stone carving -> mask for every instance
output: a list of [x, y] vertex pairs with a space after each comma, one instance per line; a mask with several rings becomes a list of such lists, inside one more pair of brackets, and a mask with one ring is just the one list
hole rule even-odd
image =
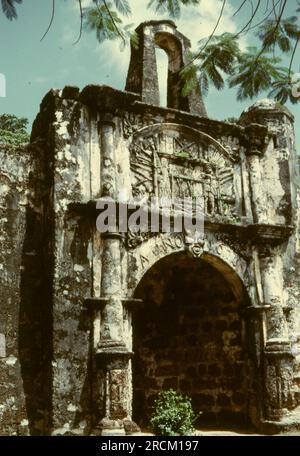
[[123, 134], [125, 139], [127, 139], [132, 136], [135, 132], [148, 125], [154, 124], [153, 123], [150, 118], [147, 122], [144, 116], [143, 116], [133, 113], [127, 112], [129, 113], [124, 113], [123, 118]]
[[250, 247], [250, 242], [238, 237], [238, 236], [226, 234], [227, 233], [223, 233], [219, 232], [221, 233], [215, 233], [215, 238], [225, 244], [229, 246], [236, 254], [242, 258], [247, 262], [250, 262], [252, 258], [252, 255]]
[[102, 195], [105, 196], [110, 196], [114, 194], [115, 187], [115, 183], [114, 166], [111, 158], [106, 157], [103, 161], [103, 168], [102, 173], [103, 173], [102, 177], [103, 181], [102, 190]]
[[133, 196], [138, 197], [144, 196], [148, 198], [152, 196], [174, 198], [202, 198], [204, 202], [204, 212], [209, 215], [226, 215], [231, 216], [235, 215], [235, 198], [233, 164], [233, 160], [222, 146], [205, 134], [186, 130], [182, 132], [169, 124], [154, 126], [141, 133], [137, 133], [130, 147], [130, 163], [132, 175], [132, 186]]
[[154, 192], [155, 158], [157, 154], [158, 145], [156, 137], [147, 137], [135, 143], [134, 147], [131, 147], [131, 153], [130, 162], [131, 170], [134, 176], [133, 195], [136, 198], [141, 198], [147, 195], [154, 194]]
[[239, 159], [239, 155], [240, 147], [241, 147], [239, 139], [237, 137], [227, 136], [222, 136], [219, 140], [220, 144], [225, 148], [227, 152], [234, 160], [238, 160]]
[[271, 262], [274, 257], [275, 253], [274, 254], [274, 249], [270, 244], [264, 243], [259, 246], [258, 253], [259, 258], [264, 259], [269, 259]]
[[186, 247], [187, 253], [191, 256], [195, 258], [200, 258], [204, 252], [205, 242], [204, 240], [193, 244], [187, 244]]
[[157, 233], [152, 233], [149, 231], [146, 232], [141, 230], [137, 231], [133, 231], [129, 229], [125, 237], [125, 242], [126, 246], [130, 249], [134, 249], [135, 248], [142, 243], [146, 241], [151, 237]]

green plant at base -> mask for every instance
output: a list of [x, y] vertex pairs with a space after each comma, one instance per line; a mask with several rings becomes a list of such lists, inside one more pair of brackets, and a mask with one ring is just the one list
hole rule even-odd
[[160, 392], [156, 401], [155, 402], [155, 411], [150, 421], [156, 435], [174, 436], [179, 435], [191, 435], [195, 434], [195, 430], [194, 423], [198, 416], [194, 413], [190, 399], [171, 389], [169, 390]]

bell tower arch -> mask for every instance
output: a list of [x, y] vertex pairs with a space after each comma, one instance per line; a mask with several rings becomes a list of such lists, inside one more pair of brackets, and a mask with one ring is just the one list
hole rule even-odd
[[126, 90], [132, 92], [140, 94], [143, 102], [158, 106], [160, 105], [159, 82], [158, 78], [156, 54], [155, 49], [160, 48], [164, 50], [168, 56], [167, 106], [167, 107], [184, 111], [197, 115], [207, 117], [206, 111], [199, 88], [193, 90], [186, 98], [182, 94], [183, 82], [180, 76], [180, 70], [188, 63], [187, 54], [190, 49], [191, 45], [190, 41], [182, 34], [178, 31], [174, 22], [167, 20], [162, 21], [152, 21], [142, 23], [136, 30], [138, 37], [138, 47], [131, 50], [131, 58], [126, 85]]

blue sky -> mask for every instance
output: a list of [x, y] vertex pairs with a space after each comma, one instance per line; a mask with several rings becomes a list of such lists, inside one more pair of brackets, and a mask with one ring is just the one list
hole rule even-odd
[[[129, 48], [122, 52], [118, 42], [99, 44], [94, 34], [86, 32], [79, 43], [74, 46], [79, 30], [79, 17], [77, 0], [58, 0], [54, 23], [46, 38], [41, 43], [40, 39], [47, 28], [51, 14], [52, 0], [26, 0], [18, 8], [19, 20], [11, 22], [0, 15], [0, 72], [5, 75], [7, 83], [7, 98], [0, 98], [0, 114], [5, 112], [27, 117], [31, 123], [37, 114], [41, 100], [50, 88], [62, 88], [66, 85], [75, 85], [81, 88], [90, 83], [109, 85], [120, 89], [124, 88], [129, 58]], [[193, 8], [184, 8], [181, 19], [177, 21], [179, 30], [188, 36], [195, 46], [198, 39], [208, 36], [215, 25], [221, 6], [220, 0], [202, 0], [200, 6]], [[251, 104], [251, 101], [241, 103], [236, 101], [234, 89], [227, 89], [219, 93], [212, 89], [205, 100], [209, 116], [218, 119], [223, 119], [230, 116], [239, 116], [243, 109]], [[238, 21], [232, 19], [232, 14], [241, 0], [231, 0], [228, 4], [217, 32], [236, 31], [241, 23], [245, 21], [250, 11], [245, 9], [244, 16], [240, 15]], [[158, 16], [146, 9], [148, 0], [131, 0], [133, 14], [129, 21], [137, 25], [144, 20], [165, 18]], [[300, 103], [296, 107], [287, 105], [296, 117], [295, 127], [296, 131], [300, 117]], [[289, 0], [288, 7], [290, 14], [294, 12], [297, 0]], [[251, 44], [246, 36], [242, 42], [243, 46]], [[164, 60], [162, 56], [158, 59], [161, 64]], [[86, 4], [91, 0], [85, 0]]]

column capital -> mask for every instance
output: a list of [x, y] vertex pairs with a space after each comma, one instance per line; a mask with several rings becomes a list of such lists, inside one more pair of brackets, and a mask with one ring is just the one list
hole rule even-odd
[[265, 147], [268, 142], [268, 136], [269, 132], [267, 127], [254, 123], [252, 123], [245, 127], [244, 133], [244, 137], [246, 144], [246, 155], [255, 155], [259, 156], [263, 155]]
[[123, 341], [107, 340], [101, 340], [98, 345], [96, 349], [96, 356], [101, 358], [109, 362], [113, 362], [117, 360], [128, 360], [133, 356], [133, 352], [128, 349]]
[[258, 248], [258, 255], [260, 259], [271, 259], [275, 257], [276, 253], [271, 245], [267, 244], [260, 244]]
[[292, 352], [291, 349], [291, 344], [289, 340], [288, 339], [280, 338], [272, 338], [267, 341], [265, 347], [264, 354], [269, 357], [270, 356], [274, 356], [278, 357], [285, 356], [294, 358], [295, 357]]
[[108, 113], [104, 113], [103, 115], [102, 113], [98, 122], [98, 125], [99, 129], [103, 126], [111, 126], [114, 130], [115, 128], [115, 123], [113, 114]]

